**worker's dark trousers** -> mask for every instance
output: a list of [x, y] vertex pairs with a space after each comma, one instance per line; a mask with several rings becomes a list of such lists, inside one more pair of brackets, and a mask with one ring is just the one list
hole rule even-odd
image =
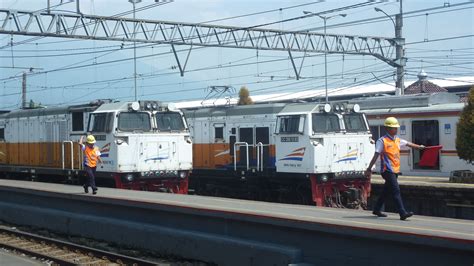
[[97, 190], [97, 188], [95, 182], [95, 177], [96, 167], [93, 167], [85, 166], [85, 169], [88, 176], [87, 182], [84, 185], [84, 187], [88, 187], [89, 186], [91, 187], [93, 191]]
[[399, 174], [395, 174], [387, 171], [381, 174], [385, 182], [383, 190], [376, 203], [374, 207], [374, 211], [379, 212], [382, 208], [387, 199], [392, 196], [395, 202], [397, 208], [400, 215], [406, 214], [407, 212], [404, 207], [404, 205], [401, 196], [399, 185], [397, 179]]

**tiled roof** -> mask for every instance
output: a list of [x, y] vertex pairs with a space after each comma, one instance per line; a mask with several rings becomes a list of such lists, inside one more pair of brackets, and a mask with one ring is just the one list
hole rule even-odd
[[444, 88], [439, 86], [427, 80], [419, 80], [408, 86], [405, 90], [405, 94], [409, 94], [428, 93], [442, 92], [446, 92], [448, 91]]

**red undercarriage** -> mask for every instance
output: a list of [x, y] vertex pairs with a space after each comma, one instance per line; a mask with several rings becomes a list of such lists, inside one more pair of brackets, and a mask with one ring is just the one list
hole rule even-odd
[[188, 177], [182, 179], [180, 178], [160, 179], [156, 179], [136, 180], [129, 182], [123, 182], [119, 174], [115, 174], [114, 177], [116, 188], [135, 190], [154, 191], [168, 192], [176, 194], [188, 194]]
[[[317, 206], [322, 206], [337, 207], [338, 205], [337, 200], [332, 200], [337, 196], [336, 191], [340, 194], [345, 192], [349, 190], [349, 188], [355, 188], [359, 190], [360, 194], [361, 202], [365, 205], [367, 200], [370, 195], [371, 188], [370, 183], [370, 179], [356, 179], [348, 181], [347, 179], [335, 181], [330, 181], [323, 183], [318, 183], [316, 175], [311, 175], [311, 180], [312, 198], [316, 205]], [[336, 202], [333, 204], [328, 204], [328, 200], [331, 203]]]

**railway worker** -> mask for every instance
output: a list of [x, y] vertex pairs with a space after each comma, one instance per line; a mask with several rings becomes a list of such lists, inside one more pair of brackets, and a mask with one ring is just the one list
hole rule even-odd
[[86, 139], [86, 145], [83, 144], [83, 136], [81, 136], [79, 143], [81, 147], [84, 154], [84, 167], [88, 176], [87, 182], [83, 185], [85, 193], [89, 193], [88, 188], [90, 186], [92, 190], [92, 194], [97, 194], [97, 188], [95, 184], [95, 175], [97, 163], [102, 163], [100, 156], [101, 155], [100, 151], [98, 147], [94, 145], [96, 141], [94, 135], [88, 135]]
[[366, 178], [370, 178], [371, 174], [371, 170], [378, 157], [380, 156], [382, 177], [385, 181], [382, 193], [378, 199], [373, 209], [373, 214], [379, 217], [387, 217], [387, 215], [381, 212], [383, 206], [387, 198], [391, 195], [394, 200], [400, 216], [400, 220], [405, 220], [413, 215], [413, 212], [406, 211], [402, 200], [399, 185], [397, 179], [400, 172], [400, 147], [406, 146], [422, 150], [426, 146], [414, 144], [398, 137], [397, 135], [397, 131], [400, 126], [397, 119], [394, 117], [387, 117], [384, 123], [387, 133], [386, 135], [377, 140], [374, 155], [365, 173]]

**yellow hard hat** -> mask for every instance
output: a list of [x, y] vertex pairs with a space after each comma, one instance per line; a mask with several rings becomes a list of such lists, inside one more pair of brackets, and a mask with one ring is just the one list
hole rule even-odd
[[400, 127], [398, 120], [394, 117], [389, 117], [385, 119], [384, 125], [385, 127], [398, 128]]
[[94, 144], [96, 141], [94, 136], [92, 135], [88, 135], [86, 141], [88, 144]]

